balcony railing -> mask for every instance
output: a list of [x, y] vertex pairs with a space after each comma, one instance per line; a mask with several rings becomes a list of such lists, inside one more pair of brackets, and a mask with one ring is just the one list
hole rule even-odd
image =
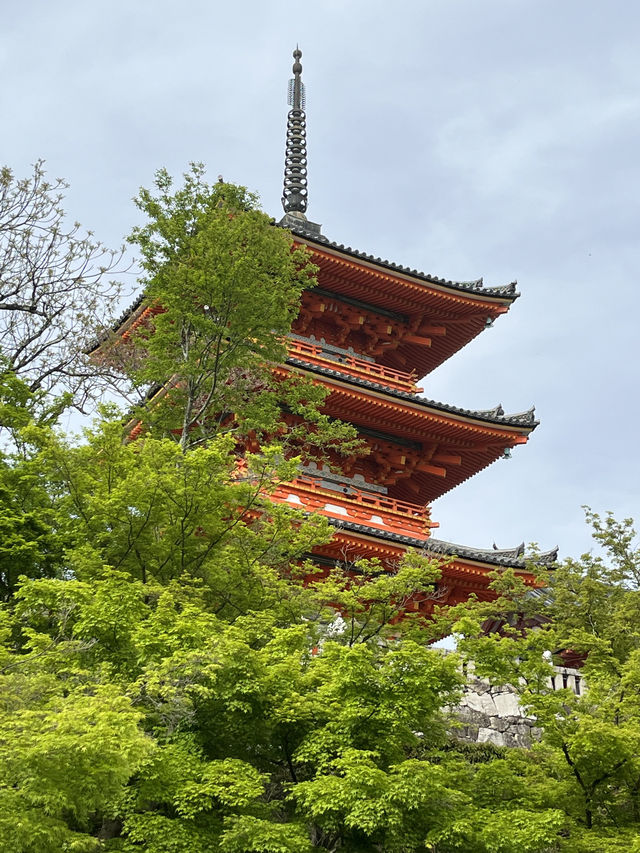
[[412, 393], [417, 393], [424, 390], [416, 387], [416, 378], [415, 374], [397, 370], [347, 354], [330, 354], [319, 345], [290, 338], [287, 343], [290, 355], [310, 363], [336, 370], [341, 370], [358, 378], [369, 380], [396, 389]]
[[301, 477], [289, 483], [280, 484], [270, 496], [270, 500], [341, 520], [414, 538], [426, 539], [429, 535], [432, 525], [428, 506], [422, 506], [351, 488], [345, 493], [329, 489], [323, 486], [322, 481], [307, 477]]

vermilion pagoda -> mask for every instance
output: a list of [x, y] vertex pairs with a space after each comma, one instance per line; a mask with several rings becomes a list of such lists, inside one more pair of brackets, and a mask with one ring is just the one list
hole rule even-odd
[[[537, 424], [533, 410], [507, 416], [500, 407], [484, 411], [471, 411], [424, 399], [416, 383], [465, 346], [509, 309], [518, 296], [515, 284], [485, 289], [482, 281], [456, 282], [433, 277], [328, 241], [318, 225], [306, 219], [307, 195], [306, 158], [306, 124], [299, 49], [295, 51], [290, 93], [282, 225], [292, 232], [296, 244], [306, 246], [318, 270], [317, 285], [305, 291], [289, 338], [287, 363], [274, 367], [275, 374], [283, 377], [297, 372], [328, 389], [325, 413], [354, 425], [370, 453], [345, 459], [336, 455], [328, 464], [309, 462], [294, 481], [278, 487], [270, 499], [325, 516], [336, 530], [330, 543], [308, 556], [319, 565], [341, 565], [347, 570], [360, 557], [376, 557], [391, 571], [408, 549], [448, 558], [437, 590], [428, 590], [413, 605], [428, 612], [434, 602], [453, 605], [474, 593], [480, 598], [490, 597], [488, 574], [498, 567], [512, 567], [530, 586], [536, 583], [523, 558], [523, 546], [506, 550], [479, 550], [432, 538], [431, 502], [527, 441]], [[123, 339], [161, 308], [146, 305], [143, 297], [124, 317], [117, 331]], [[537, 562], [553, 563], [556, 550], [537, 556]]]
[[[319, 270], [317, 286], [304, 293], [299, 314], [293, 326], [286, 365], [277, 368], [280, 373], [298, 372], [327, 387], [326, 413], [355, 425], [370, 454], [322, 467], [308, 467], [297, 480], [278, 489], [272, 499], [326, 515], [336, 530], [331, 542], [312, 556], [318, 563], [339, 561], [347, 566], [361, 556], [377, 557], [391, 567], [408, 548], [453, 558], [445, 568], [438, 593], [424, 598], [454, 604], [473, 594], [488, 596], [488, 574], [498, 566], [513, 567], [530, 585], [535, 582], [523, 559], [523, 546], [507, 550], [479, 550], [456, 545], [431, 537], [430, 503], [526, 441], [537, 425], [533, 410], [507, 416], [500, 407], [485, 411], [470, 411], [426, 400], [415, 384], [467, 344], [506, 311], [519, 295], [514, 284], [486, 289], [482, 281], [456, 282], [430, 276], [328, 241], [317, 224], [307, 221], [306, 126], [300, 50], [296, 50], [290, 87], [282, 226], [291, 230], [297, 243], [306, 246]], [[554, 550], [538, 557], [540, 562], [552, 563], [557, 554]]]

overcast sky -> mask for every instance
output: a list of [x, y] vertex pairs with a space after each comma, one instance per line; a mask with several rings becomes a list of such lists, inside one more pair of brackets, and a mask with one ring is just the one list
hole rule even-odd
[[426, 396], [466, 408], [489, 408], [500, 402], [509, 413], [535, 406], [541, 423], [528, 444], [436, 503], [432, 515], [442, 523], [437, 536], [479, 548], [537, 541], [543, 549], [559, 544], [563, 557], [592, 547], [580, 505], [640, 519], [638, 427], [639, 288], [640, 6], [630, 0], [351, 0], [318, 2], [111, 0], [4, 3], [0, 38], [3, 133], [0, 160], [23, 176], [38, 157], [46, 159], [49, 172], [71, 182], [66, 209], [107, 244], [118, 245], [138, 219], [131, 198], [162, 165], [178, 176], [192, 160], [205, 162], [212, 181], [220, 174], [259, 193], [266, 211], [279, 218], [291, 50], [300, 42], [307, 99], [310, 186], [308, 216], [333, 240], [442, 277], [463, 280], [483, 276], [489, 287], [517, 279], [522, 296], [508, 314], [423, 382]]

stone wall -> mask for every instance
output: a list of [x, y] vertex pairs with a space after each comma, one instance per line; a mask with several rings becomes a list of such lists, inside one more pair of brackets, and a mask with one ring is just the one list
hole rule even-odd
[[[510, 686], [495, 687], [485, 680], [468, 673], [468, 683], [459, 706], [451, 711], [455, 720], [450, 732], [461, 741], [477, 743], [490, 743], [497, 746], [516, 747], [528, 747], [541, 736], [541, 730], [537, 727], [535, 718], [526, 715], [520, 706], [514, 689]], [[550, 689], [568, 688], [578, 695], [584, 690], [584, 682], [578, 670], [558, 667], [555, 675], [549, 682]]]

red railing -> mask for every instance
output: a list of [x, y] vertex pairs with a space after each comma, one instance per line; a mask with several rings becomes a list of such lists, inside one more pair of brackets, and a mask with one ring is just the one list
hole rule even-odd
[[347, 354], [336, 354], [333, 358], [319, 345], [293, 339], [289, 339], [287, 343], [290, 355], [294, 356], [298, 355], [305, 361], [336, 370], [344, 369], [344, 372], [401, 390], [416, 393], [423, 390], [416, 387], [416, 378], [415, 374], [397, 370]]
[[280, 484], [270, 495], [270, 499], [278, 503], [286, 503], [293, 507], [370, 527], [416, 538], [427, 538], [432, 525], [428, 506], [422, 506], [351, 488], [348, 493], [343, 493], [326, 488], [319, 479], [300, 477], [290, 483]]

